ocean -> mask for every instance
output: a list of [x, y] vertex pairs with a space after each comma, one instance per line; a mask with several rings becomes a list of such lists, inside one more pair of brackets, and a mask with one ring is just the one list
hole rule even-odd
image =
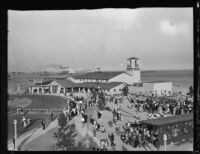
[[181, 92], [185, 93], [189, 92], [189, 88], [192, 84], [192, 87], [194, 87], [193, 84], [193, 70], [165, 70], [161, 71], [142, 71], [141, 74], [141, 81], [144, 82], [161, 81], [171, 81], [173, 83], [172, 92]]

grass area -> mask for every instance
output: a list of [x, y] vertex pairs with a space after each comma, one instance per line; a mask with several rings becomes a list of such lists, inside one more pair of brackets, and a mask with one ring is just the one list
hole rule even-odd
[[49, 114], [27, 114], [25, 117], [27, 118], [28, 116], [31, 120], [31, 123], [28, 127], [24, 128], [23, 128], [21, 123], [22, 117], [22, 115], [16, 114], [12, 115], [9, 115], [8, 118], [8, 140], [12, 140], [14, 136], [14, 126], [13, 121], [16, 120], [17, 120], [17, 135], [19, 136], [26, 132], [31, 130], [39, 126], [40, 125], [42, 120], [46, 120], [46, 122], [49, 118]]
[[23, 98], [20, 98], [16, 97], [8, 101], [8, 114], [11, 114], [16, 112], [18, 110], [16, 109], [22, 106], [25, 107], [30, 105], [32, 102], [30, 99], [22, 97]]
[[25, 108], [30, 109], [62, 109], [66, 107], [67, 105], [67, 100], [61, 97], [46, 95], [26, 95], [27, 98], [31, 99], [32, 103], [28, 106]]
[[24, 94], [20, 95], [13, 95], [11, 96], [24, 98], [30, 99], [32, 103], [30, 105], [26, 106], [25, 107], [25, 108], [30, 109], [62, 109], [66, 107], [67, 103], [67, 99], [61, 97], [48, 95], [35, 95], [27, 94]]
[[[16, 107], [23, 104], [24, 107], [30, 109], [62, 109], [67, 106], [66, 105], [67, 100], [63, 98], [55, 96], [37, 95], [15, 95], [13, 99], [10, 101], [19, 100], [11, 103], [13, 104], [9, 103], [10, 104], [8, 109], [9, 111], [9, 113], [14, 112], [16, 111]], [[17, 132], [18, 136], [23, 134], [24, 133], [41, 125], [41, 120], [45, 120], [49, 119], [49, 115], [47, 114], [27, 114], [26, 117], [29, 117], [32, 121], [31, 125], [26, 128], [23, 128], [21, 124], [22, 116], [23, 115], [15, 114], [13, 115], [9, 115], [8, 118], [8, 139], [12, 139], [14, 134], [14, 129], [13, 120], [16, 119], [18, 123], [17, 126]], [[27, 99], [25, 99], [28, 103], [28, 100], [31, 100], [32, 103], [29, 102], [29, 104], [26, 103], [26, 106], [22, 100], [24, 100], [24, 96]]]

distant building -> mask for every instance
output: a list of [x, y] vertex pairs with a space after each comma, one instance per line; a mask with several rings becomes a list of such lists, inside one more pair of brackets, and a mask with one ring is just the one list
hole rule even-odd
[[145, 93], [157, 95], [158, 96], [165, 95], [169, 96], [172, 92], [172, 82], [166, 81], [155, 81], [153, 82], [145, 82], [141, 84], [138, 86], [136, 85], [129, 88], [132, 90], [129, 90], [133, 93], [137, 93], [135, 94], [141, 93], [145, 94]]
[[139, 83], [141, 82], [140, 79], [141, 74], [140, 69], [139, 59], [137, 58], [133, 57], [131, 58], [127, 58], [128, 62], [127, 66], [126, 71], [103, 71], [89, 72], [84, 74], [78, 75], [73, 75], [68, 78], [69, 79], [73, 82], [76, 83], [93, 82], [107, 83], [114, 82], [122, 82], [131, 85], [135, 83]]
[[135, 83], [139, 83], [140, 81], [140, 70], [139, 59], [134, 57], [127, 59], [128, 61], [126, 71], [106, 71], [90, 72], [82, 74], [76, 75], [73, 74], [69, 76], [65, 79], [54, 79], [53, 81], [49, 82], [42, 82], [35, 84], [29, 88], [29, 92], [32, 93], [45, 93], [58, 94], [62, 94], [66, 95], [67, 93], [76, 92], [81, 93], [79, 92], [84, 92], [88, 93], [93, 89], [100, 89], [105, 92], [111, 94], [120, 94], [122, 93], [122, 89], [126, 84], [131, 85]]
[[133, 57], [127, 59], [128, 64], [125, 71], [102, 71], [90, 72], [82, 74], [73, 74], [61, 77], [47, 77], [52, 80], [50, 81], [40, 82], [35, 84], [29, 88], [29, 92], [32, 93], [44, 93], [57, 94], [66, 95], [70, 93], [89, 93], [93, 89], [99, 89], [109, 94], [120, 94], [122, 93], [122, 89], [125, 85], [129, 85], [129, 92], [136, 93], [152, 93], [156, 95], [164, 95], [162, 94], [169, 95], [172, 91], [172, 82], [160, 82], [162, 81], [154, 82], [147, 82], [143, 83], [141, 82], [140, 61], [138, 58]]

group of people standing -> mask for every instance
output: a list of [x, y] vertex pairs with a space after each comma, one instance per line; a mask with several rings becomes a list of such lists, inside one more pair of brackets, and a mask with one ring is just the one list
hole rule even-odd
[[136, 121], [132, 123], [130, 122], [126, 123], [124, 127], [123, 125], [124, 131], [120, 133], [122, 134], [120, 136], [122, 141], [126, 144], [128, 144], [132, 146], [133, 148], [142, 147], [140, 146], [146, 147], [148, 144], [149, 143], [153, 144], [155, 147], [159, 148], [159, 144], [158, 131], [155, 130], [157, 129], [151, 129], [144, 127], [140, 123], [140, 122], [136, 120]]
[[188, 100], [188, 98], [182, 99], [168, 98], [170, 97], [163, 96], [157, 97], [159, 96], [153, 97], [155, 96], [143, 96], [143, 97], [141, 100], [138, 95], [134, 96], [129, 96], [129, 98], [128, 98], [131, 105], [132, 106], [128, 108], [132, 108], [134, 105], [138, 112], [147, 112], [151, 114], [159, 113], [162, 117], [163, 114], [182, 115], [181, 114], [191, 113], [193, 109], [193, 105], [192, 101]]

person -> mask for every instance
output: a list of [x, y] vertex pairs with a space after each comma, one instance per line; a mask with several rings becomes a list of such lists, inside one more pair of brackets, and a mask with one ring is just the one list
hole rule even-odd
[[22, 118], [22, 127], [26, 127], [26, 119], [24, 115]]
[[93, 129], [93, 137], [96, 137], [96, 128], [94, 124]]
[[50, 117], [50, 121], [53, 121], [54, 116], [53, 113], [54, 112], [51, 112]]
[[45, 121], [42, 120], [42, 124], [41, 122], [43, 130], [45, 130], [45, 125], [46, 125]]
[[114, 139], [114, 134], [112, 132], [110, 136], [111, 142], [111, 146], [115, 146]]
[[98, 119], [100, 119], [101, 115], [100, 111], [97, 112]]
[[83, 117], [81, 117], [82, 128], [84, 125], [84, 123], [85, 121]]
[[13, 139], [14, 150], [16, 145], [15, 137]]
[[30, 125], [30, 119], [31, 118], [27, 117], [27, 125]]
[[25, 112], [24, 111], [24, 109], [22, 105], [21, 107], [21, 113]]

